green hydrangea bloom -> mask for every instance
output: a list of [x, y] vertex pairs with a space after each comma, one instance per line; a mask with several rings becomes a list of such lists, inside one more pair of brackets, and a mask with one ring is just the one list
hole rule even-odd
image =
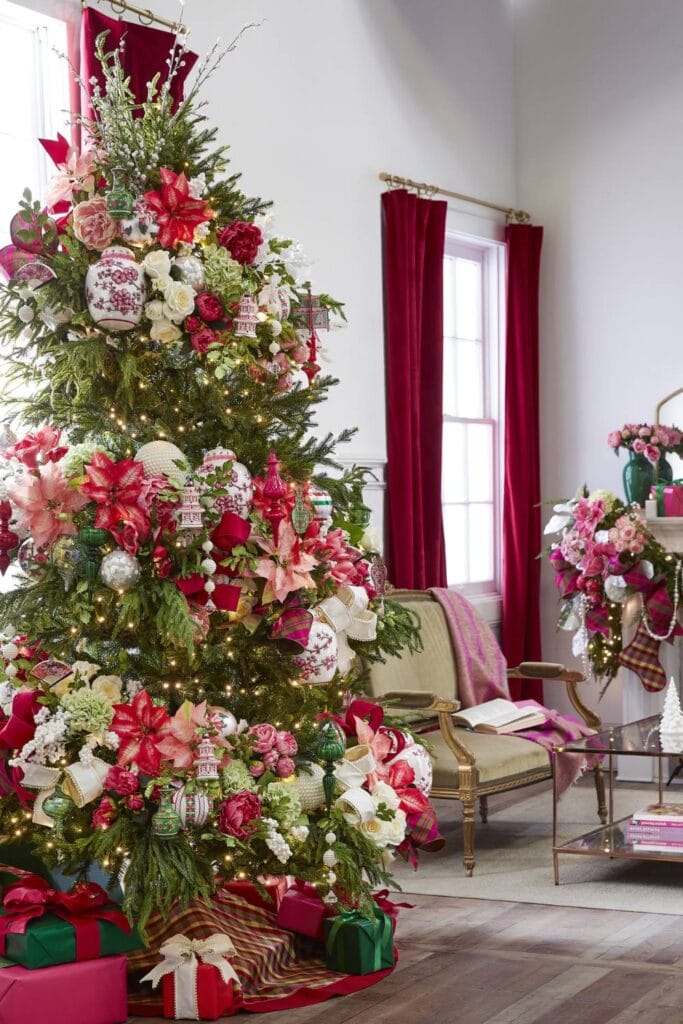
[[238, 760], [233, 760], [223, 768], [221, 778], [223, 794], [227, 797], [241, 791], [246, 790], [255, 791], [257, 787], [256, 783], [243, 762]]
[[241, 264], [233, 259], [224, 247], [211, 243], [204, 247], [202, 255], [204, 265], [205, 283], [206, 289], [217, 296], [226, 304], [239, 300], [243, 291]]
[[61, 700], [62, 705], [71, 715], [69, 726], [72, 732], [95, 733], [108, 729], [114, 714], [112, 706], [105, 697], [86, 688], [82, 688], [64, 695]]
[[295, 789], [292, 785], [281, 782], [272, 782], [266, 788], [265, 799], [271, 814], [285, 829], [290, 827], [303, 815], [303, 808], [299, 797]]

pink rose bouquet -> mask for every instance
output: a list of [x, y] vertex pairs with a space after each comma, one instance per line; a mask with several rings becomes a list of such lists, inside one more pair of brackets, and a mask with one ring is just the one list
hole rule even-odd
[[663, 454], [670, 452], [681, 455], [683, 451], [683, 434], [677, 427], [658, 424], [642, 424], [627, 423], [619, 430], [610, 432], [608, 436], [608, 444], [617, 454], [620, 448], [624, 448], [637, 454], [643, 454], [650, 463], [655, 465]]

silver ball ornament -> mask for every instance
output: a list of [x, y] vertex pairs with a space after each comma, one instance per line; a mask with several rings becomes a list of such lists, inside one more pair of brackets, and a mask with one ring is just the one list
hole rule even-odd
[[122, 549], [117, 549], [104, 556], [100, 566], [100, 575], [103, 583], [111, 589], [121, 592], [126, 592], [133, 588], [140, 578], [140, 565], [137, 558]]
[[177, 270], [180, 281], [192, 287], [195, 292], [201, 291], [205, 280], [204, 268], [201, 260], [192, 255], [180, 255], [174, 261], [173, 266]]

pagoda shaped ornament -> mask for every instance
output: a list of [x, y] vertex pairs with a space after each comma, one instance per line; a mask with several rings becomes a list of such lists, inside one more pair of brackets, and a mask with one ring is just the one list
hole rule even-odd
[[219, 759], [215, 756], [213, 743], [207, 736], [199, 742], [197, 756], [195, 762], [196, 774], [197, 780], [210, 781], [215, 781], [219, 779], [218, 769], [220, 764]]
[[180, 510], [180, 516], [179, 529], [201, 529], [203, 525], [202, 518], [202, 507], [199, 501], [199, 491], [194, 485], [189, 485], [184, 488], [182, 503]]
[[240, 300], [237, 314], [234, 321], [234, 335], [240, 337], [256, 338], [256, 327], [259, 321], [258, 314], [258, 306], [256, 301], [251, 295], [245, 294]]

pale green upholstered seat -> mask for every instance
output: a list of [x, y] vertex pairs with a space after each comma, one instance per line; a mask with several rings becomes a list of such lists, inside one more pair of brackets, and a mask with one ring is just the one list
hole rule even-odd
[[[425, 732], [425, 739], [431, 750], [434, 763], [433, 796], [461, 800], [463, 809], [465, 866], [469, 875], [474, 870], [474, 802], [480, 802], [482, 821], [486, 821], [488, 795], [551, 779], [553, 771], [551, 757], [545, 748], [521, 737], [480, 734], [454, 726], [451, 716], [458, 705], [458, 680], [448, 624], [441, 606], [428, 592], [398, 591], [390, 595], [412, 610], [420, 619], [423, 651], [370, 666], [368, 696], [379, 701], [385, 700], [387, 715], [417, 732]], [[590, 727], [599, 727], [599, 718], [583, 704], [575, 689], [581, 674], [566, 671], [563, 666], [525, 664], [509, 673], [517, 678], [547, 678], [566, 683], [572, 704]], [[595, 775], [599, 814], [603, 824], [606, 819], [603, 779], [598, 765]], [[548, 815], [552, 812], [549, 798]]]

